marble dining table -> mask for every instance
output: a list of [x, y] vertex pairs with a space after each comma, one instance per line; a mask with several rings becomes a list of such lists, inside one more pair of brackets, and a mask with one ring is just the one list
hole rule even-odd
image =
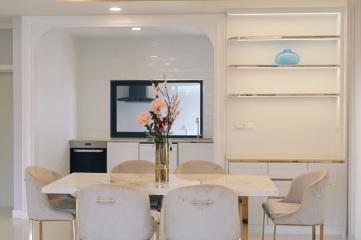
[[69, 194], [75, 197], [81, 189], [95, 184], [102, 184], [123, 185], [133, 187], [146, 192], [150, 195], [160, 195], [165, 196], [170, 191], [180, 187], [207, 184], [223, 186], [233, 190], [239, 197], [239, 210], [242, 226], [242, 240], [248, 240], [248, 197], [273, 197], [278, 196], [279, 191], [268, 175], [249, 175], [227, 174], [170, 174], [168, 183], [159, 183], [155, 182], [154, 174], [132, 174], [110, 173], [73, 173], [62, 178], [43, 187], [41, 192], [48, 194]]

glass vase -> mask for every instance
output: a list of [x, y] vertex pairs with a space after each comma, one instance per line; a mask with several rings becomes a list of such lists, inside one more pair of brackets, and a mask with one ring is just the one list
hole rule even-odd
[[167, 143], [156, 143], [156, 148], [155, 155], [156, 153], [155, 160], [155, 181], [159, 183], [169, 182], [169, 144]]

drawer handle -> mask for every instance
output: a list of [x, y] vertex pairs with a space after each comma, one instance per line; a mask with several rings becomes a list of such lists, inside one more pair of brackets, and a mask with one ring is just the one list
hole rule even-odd
[[203, 200], [196, 200], [192, 201], [192, 204], [195, 205], [209, 205], [213, 203], [213, 201], [209, 200], [201, 201]]
[[114, 199], [98, 199], [95, 201], [99, 204], [112, 204], [116, 202]]
[[72, 151], [75, 151], [73, 152], [80, 153], [101, 153], [105, 150], [99, 149], [76, 149]]

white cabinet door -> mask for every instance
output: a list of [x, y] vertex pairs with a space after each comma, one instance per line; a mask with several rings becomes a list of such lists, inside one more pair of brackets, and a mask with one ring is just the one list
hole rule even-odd
[[107, 165], [108, 173], [115, 166], [120, 163], [125, 161], [132, 160], [139, 160], [139, 144], [137, 143], [133, 143], [113, 142], [108, 142], [107, 145]]
[[346, 224], [347, 202], [347, 169], [346, 164], [326, 163], [316, 163], [314, 164], [309, 164], [309, 170], [327, 170], [329, 173], [329, 181], [327, 186], [326, 195], [326, 217], [325, 221], [326, 229], [332, 227], [339, 231], [344, 232]]
[[214, 161], [213, 147], [213, 143], [178, 143], [179, 159], [179, 164], [181, 164], [191, 160], [203, 160]]
[[299, 175], [308, 172], [307, 163], [269, 163], [269, 176], [274, 179], [292, 179]]
[[[232, 174], [241, 174], [262, 175], [268, 175], [268, 167], [267, 163], [229, 163], [229, 173]], [[251, 226], [252, 224], [257, 225], [262, 224], [263, 217], [262, 202], [266, 201], [267, 199], [268, 198], [258, 197], [249, 197], [249, 217], [248, 222]]]
[[[147, 160], [152, 162], [155, 163], [155, 144], [148, 144], [144, 143], [140, 144], [139, 145], [139, 159], [142, 160]], [[178, 159], [177, 158], [177, 144], [172, 144], [170, 147], [169, 159], [170, 169], [170, 173], [173, 173], [175, 170], [177, 166]]]

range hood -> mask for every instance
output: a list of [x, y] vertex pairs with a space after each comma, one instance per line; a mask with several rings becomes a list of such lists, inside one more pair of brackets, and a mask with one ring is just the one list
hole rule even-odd
[[147, 94], [147, 86], [141, 85], [130, 85], [129, 88], [129, 92], [128, 97], [124, 97], [116, 99], [119, 101], [134, 102], [149, 102], [153, 100], [153, 98], [148, 97]]

